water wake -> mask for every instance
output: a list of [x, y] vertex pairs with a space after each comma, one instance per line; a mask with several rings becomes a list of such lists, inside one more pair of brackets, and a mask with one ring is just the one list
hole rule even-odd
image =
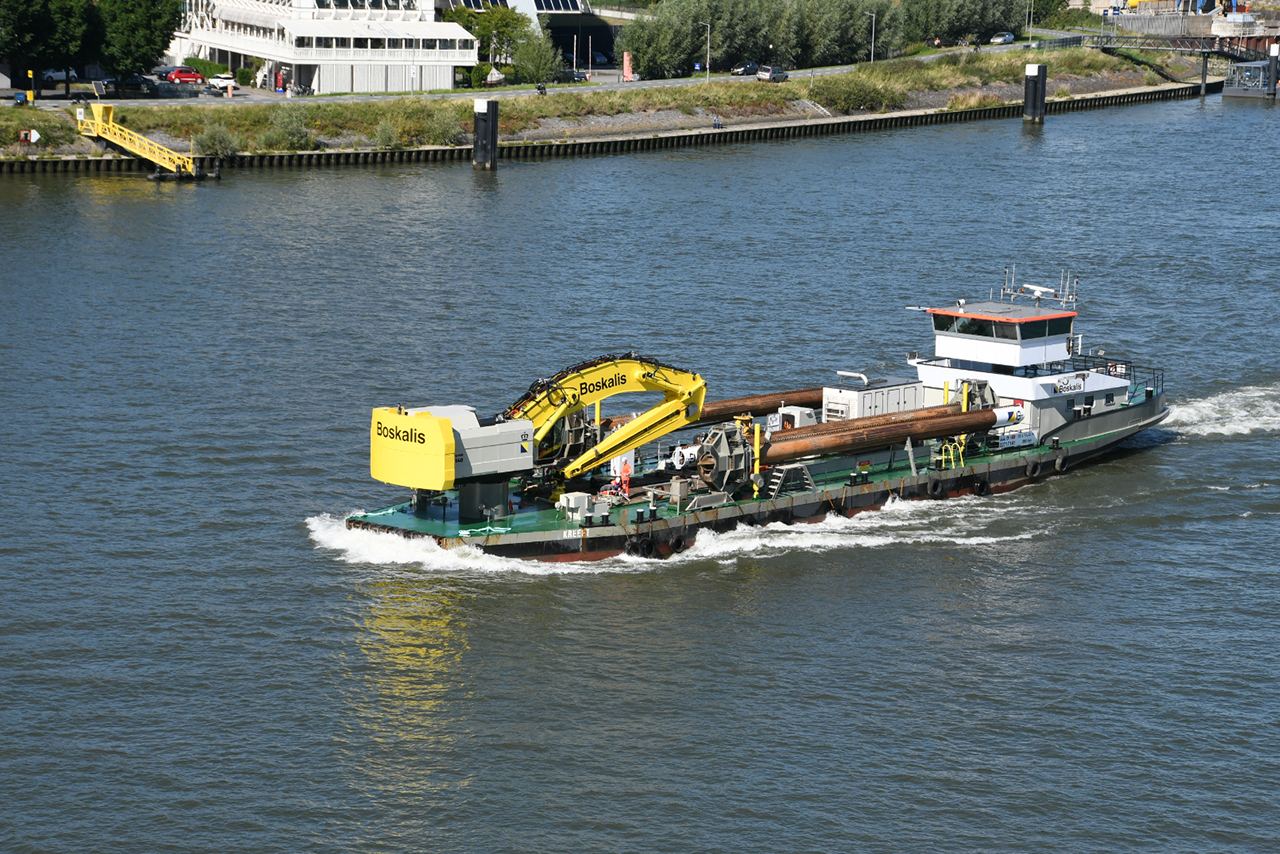
[[500, 557], [484, 553], [473, 547], [445, 550], [430, 539], [408, 539], [394, 534], [346, 529], [342, 518], [323, 513], [305, 520], [315, 547], [335, 552], [343, 562], [449, 573], [478, 574], [516, 573], [534, 575], [621, 573], [653, 570], [663, 566], [709, 560], [727, 564], [741, 557], [768, 557], [788, 553], [930, 544], [969, 547], [1031, 539], [1036, 533], [1034, 513], [1020, 510], [1013, 497], [977, 498], [969, 496], [944, 502], [891, 500], [882, 510], [862, 513], [851, 518], [832, 515], [816, 523], [787, 525], [777, 523], [759, 527], [742, 526], [722, 534], [700, 530], [691, 549], [665, 560], [620, 555], [603, 561], [552, 563]]
[[1165, 424], [1191, 436], [1239, 435], [1280, 432], [1280, 383], [1267, 386], [1246, 386], [1199, 399], [1176, 404], [1171, 407], [1171, 413]]

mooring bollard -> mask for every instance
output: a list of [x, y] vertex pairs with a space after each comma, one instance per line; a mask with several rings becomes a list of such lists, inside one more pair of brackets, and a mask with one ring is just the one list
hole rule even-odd
[[1267, 93], [1268, 97], [1275, 98], [1277, 93], [1277, 72], [1280, 65], [1280, 44], [1274, 43], [1269, 46]]
[[498, 142], [498, 101], [493, 99], [474, 99], [474, 126], [473, 169], [493, 170], [496, 166]]
[[1035, 123], [1043, 123], [1046, 111], [1047, 73], [1047, 66], [1043, 64], [1026, 64], [1025, 71], [1023, 120]]

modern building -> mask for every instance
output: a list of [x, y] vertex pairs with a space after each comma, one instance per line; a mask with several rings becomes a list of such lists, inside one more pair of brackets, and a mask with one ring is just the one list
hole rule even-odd
[[[593, 9], [589, 0], [436, 0], [437, 6], [444, 10], [461, 7], [483, 12], [486, 5], [498, 6], [512, 9], [531, 19], [535, 27], [543, 27], [564, 56], [566, 64], [579, 69], [601, 64], [600, 59], [613, 63], [613, 47], [619, 23], [606, 18]], [[634, 19], [634, 13], [622, 13], [629, 19]]]
[[344, 92], [364, 93], [418, 91], [453, 87], [459, 72], [477, 65], [477, 40], [460, 25], [439, 20], [438, 0], [187, 0], [183, 22], [168, 52], [175, 61], [194, 55], [226, 64], [233, 70], [265, 60], [260, 79], [270, 85], [281, 83], [309, 87], [317, 94]]

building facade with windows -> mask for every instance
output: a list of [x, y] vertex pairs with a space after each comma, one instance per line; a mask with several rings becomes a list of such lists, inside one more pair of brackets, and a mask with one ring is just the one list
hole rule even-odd
[[187, 0], [183, 22], [168, 51], [176, 63], [188, 56], [198, 56], [228, 65], [233, 70], [253, 64], [255, 58], [265, 60], [259, 82], [272, 87], [279, 83], [308, 87], [317, 94], [420, 91], [453, 87], [459, 69], [469, 69], [478, 63], [476, 38], [457, 24], [440, 21], [435, 0]]

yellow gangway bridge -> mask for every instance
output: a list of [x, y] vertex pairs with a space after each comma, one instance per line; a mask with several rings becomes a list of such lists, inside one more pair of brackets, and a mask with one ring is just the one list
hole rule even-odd
[[114, 121], [114, 106], [109, 104], [91, 104], [92, 118], [82, 118], [77, 121], [80, 135], [99, 138], [114, 144], [134, 155], [150, 161], [156, 165], [158, 175], [161, 168], [180, 178], [198, 179], [204, 177], [203, 172], [198, 171], [193, 157], [176, 152]]

